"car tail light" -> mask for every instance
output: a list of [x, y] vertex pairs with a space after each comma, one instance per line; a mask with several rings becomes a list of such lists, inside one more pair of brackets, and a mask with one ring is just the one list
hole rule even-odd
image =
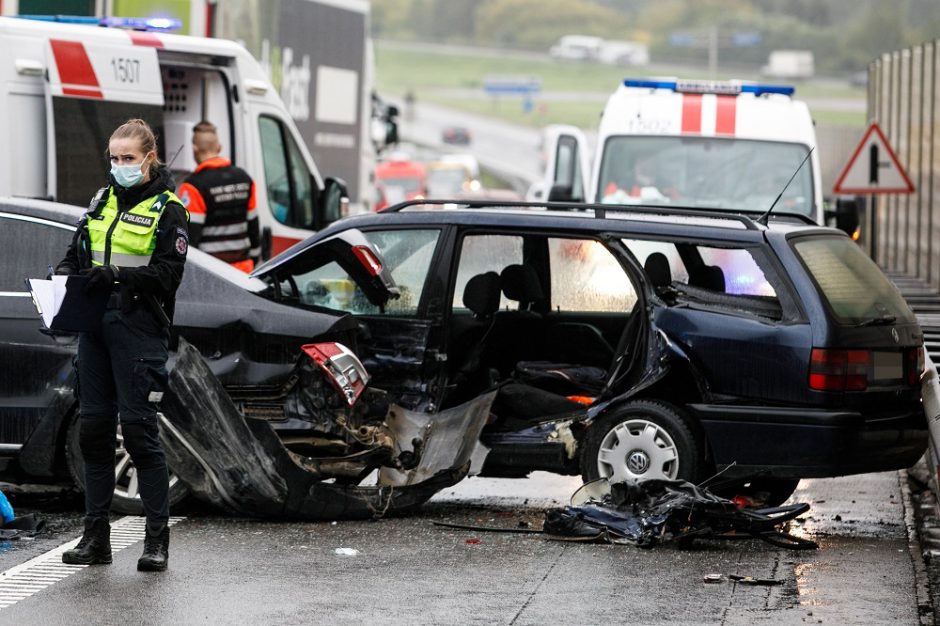
[[810, 388], [822, 391], [861, 391], [866, 389], [868, 385], [868, 374], [871, 368], [872, 360], [872, 353], [868, 350], [838, 350], [814, 348], [811, 354], [809, 381]]
[[366, 246], [361, 245], [352, 247], [352, 252], [360, 263], [364, 266], [371, 276], [378, 276], [382, 270], [382, 263], [371, 249]]
[[353, 406], [357, 401], [369, 382], [370, 378], [364, 366], [354, 353], [340, 343], [328, 342], [304, 345], [301, 348], [321, 369], [349, 406]]
[[919, 384], [921, 376], [926, 368], [924, 346], [911, 349], [906, 352], [906, 361], [907, 383], [911, 386], [915, 386]]

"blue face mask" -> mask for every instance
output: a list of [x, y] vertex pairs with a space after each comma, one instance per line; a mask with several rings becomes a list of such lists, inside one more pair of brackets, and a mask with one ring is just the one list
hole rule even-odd
[[138, 164], [126, 165], [112, 165], [111, 169], [111, 173], [117, 183], [123, 187], [128, 188], [132, 187], [138, 184], [143, 180], [142, 163]]

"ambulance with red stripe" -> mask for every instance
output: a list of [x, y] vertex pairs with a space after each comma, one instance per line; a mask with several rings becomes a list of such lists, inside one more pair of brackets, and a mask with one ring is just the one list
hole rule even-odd
[[624, 204], [665, 205], [762, 213], [768, 210], [782, 190], [783, 194], [773, 211], [803, 214], [820, 224], [826, 219], [814, 125], [806, 104], [793, 98], [794, 87], [735, 82], [627, 79], [608, 100], [599, 127], [592, 167], [584, 134], [578, 128], [556, 126], [550, 130], [543, 194], [555, 199]]
[[258, 191], [256, 203], [266, 257], [279, 252], [343, 215], [348, 194], [342, 181], [321, 176], [281, 98], [272, 87], [258, 62], [240, 45], [229, 40], [14, 18], [0, 18], [0, 106], [5, 113], [0, 120], [4, 141], [0, 147], [0, 195], [41, 198], [83, 206], [107, 180], [109, 165], [105, 151], [111, 131], [129, 118], [143, 118], [157, 131], [159, 158], [169, 163], [178, 183], [195, 168], [191, 147], [192, 127], [203, 118], [217, 125], [224, 157], [252, 174]]

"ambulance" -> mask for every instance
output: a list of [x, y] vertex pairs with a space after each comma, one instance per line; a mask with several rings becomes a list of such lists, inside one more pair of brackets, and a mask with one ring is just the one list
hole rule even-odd
[[[592, 162], [584, 134], [578, 128], [557, 125], [545, 130], [545, 178], [530, 191], [530, 197], [603, 203], [661, 205], [761, 213], [768, 211], [782, 192], [773, 212], [799, 214], [820, 223], [840, 215], [825, 210], [814, 124], [806, 103], [793, 98], [794, 87], [728, 81], [626, 79], [609, 99], [603, 112]], [[839, 205], [843, 214], [855, 208]]]
[[218, 127], [224, 156], [253, 175], [256, 185], [256, 197], [265, 257], [275, 254], [343, 215], [349, 195], [342, 180], [322, 177], [286, 107], [256, 60], [241, 45], [228, 40], [168, 34], [162, 32], [0, 17], [0, 107], [5, 113], [0, 120], [0, 195], [48, 199], [83, 206], [106, 181], [109, 167], [106, 149], [111, 131], [129, 118], [144, 118], [157, 132], [159, 155], [180, 183], [195, 167], [191, 147], [192, 127], [207, 118]]

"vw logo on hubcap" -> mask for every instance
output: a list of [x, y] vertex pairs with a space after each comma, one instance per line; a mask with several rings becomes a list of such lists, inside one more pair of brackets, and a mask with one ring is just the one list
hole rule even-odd
[[635, 474], [641, 474], [646, 472], [649, 468], [650, 464], [650, 460], [647, 454], [640, 450], [634, 450], [627, 455], [627, 465], [629, 470]]

